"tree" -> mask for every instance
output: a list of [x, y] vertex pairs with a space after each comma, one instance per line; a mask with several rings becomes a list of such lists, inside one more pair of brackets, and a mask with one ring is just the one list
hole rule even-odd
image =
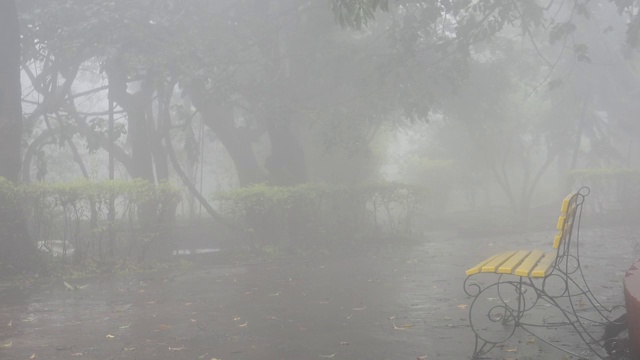
[[[13, 183], [18, 181], [20, 174], [22, 138], [22, 116], [20, 70], [20, 30], [16, 6], [14, 0], [5, 0], [0, 3], [0, 55], [0, 176]], [[0, 263], [9, 265], [18, 270], [23, 270], [26, 264], [25, 260], [28, 256], [29, 240], [24, 218], [19, 201], [7, 198], [0, 198]]]

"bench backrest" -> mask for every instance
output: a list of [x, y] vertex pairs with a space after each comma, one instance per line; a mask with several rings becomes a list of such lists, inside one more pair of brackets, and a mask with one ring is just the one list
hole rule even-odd
[[562, 201], [561, 212], [556, 226], [558, 231], [554, 239], [553, 248], [558, 250], [557, 259], [560, 259], [566, 255], [567, 255], [570, 247], [574, 226], [579, 227], [583, 201], [590, 191], [588, 187], [584, 187], [574, 193], [571, 193]]

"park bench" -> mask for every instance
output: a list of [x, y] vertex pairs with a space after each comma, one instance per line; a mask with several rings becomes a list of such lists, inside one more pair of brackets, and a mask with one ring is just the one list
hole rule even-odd
[[[474, 299], [469, 307], [469, 324], [475, 335], [474, 359], [481, 358], [497, 346], [501, 346], [514, 335], [516, 328], [520, 328], [546, 344], [579, 358], [595, 356], [602, 359], [620, 358], [626, 350], [617, 345], [616, 339], [603, 335], [603, 328], [626, 327], [623, 317], [616, 316], [625, 310], [620, 306], [606, 308], [595, 297], [585, 279], [581, 264], [579, 243], [580, 220], [584, 201], [590, 190], [584, 187], [568, 196], [562, 201], [561, 212], [556, 227], [558, 231], [550, 249], [517, 250], [503, 251], [493, 255], [467, 270], [463, 291]], [[573, 329], [585, 345], [583, 350], [589, 355], [581, 354], [560, 344], [551, 333], [566, 326]], [[549, 332], [542, 336], [545, 329]]]

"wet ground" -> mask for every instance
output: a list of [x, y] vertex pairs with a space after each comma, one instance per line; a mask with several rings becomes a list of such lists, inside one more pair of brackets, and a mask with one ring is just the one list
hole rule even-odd
[[[200, 255], [194, 268], [76, 281], [77, 290], [68, 290], [61, 279], [49, 284], [0, 287], [0, 359], [223, 359], [258, 359], [262, 360], [291, 359], [468, 359], [474, 345], [474, 337], [468, 325], [469, 298], [463, 293], [464, 269], [498, 250], [550, 246], [553, 233], [548, 232], [473, 238], [460, 236], [454, 232], [427, 233], [412, 243], [379, 242], [359, 245], [357, 249], [291, 256], [272, 256], [262, 260], [236, 261], [223, 251]], [[585, 229], [581, 233], [583, 266], [595, 293], [608, 305], [623, 304], [622, 279], [627, 268], [640, 255], [637, 251], [638, 233], [636, 228]], [[489, 359], [563, 359], [562, 355], [524, 333], [517, 333], [511, 341], [491, 352]], [[553, 342], [575, 348], [579, 343], [569, 334], [553, 333]]]

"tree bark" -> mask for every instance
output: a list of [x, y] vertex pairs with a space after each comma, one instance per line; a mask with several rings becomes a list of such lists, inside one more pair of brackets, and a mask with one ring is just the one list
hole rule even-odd
[[271, 154], [267, 159], [265, 165], [276, 185], [289, 186], [297, 185], [308, 181], [308, 174], [304, 152], [304, 150], [292, 128], [292, 121], [288, 114], [272, 114], [267, 120], [267, 126], [271, 147]]
[[15, 2], [11, 0], [0, 2], [0, 133], [0, 176], [16, 183], [19, 179], [22, 127], [22, 120], [20, 70], [20, 39], [18, 17]]
[[[14, 183], [18, 182], [20, 174], [21, 162], [21, 144], [23, 128], [22, 118], [20, 70], [20, 31], [18, 15], [15, 2], [11, 0], [2, 0], [0, 4], [0, 176]], [[14, 201], [0, 194], [0, 264], [7, 265], [16, 270], [26, 270], [29, 264], [30, 243], [24, 214], [22, 210], [21, 199]]]
[[235, 166], [239, 181], [241, 186], [249, 185], [262, 182], [264, 179], [264, 174], [253, 152], [252, 145], [252, 139], [243, 132], [243, 129], [236, 126], [234, 121], [233, 112], [228, 106], [215, 104], [207, 97], [207, 91], [201, 82], [197, 81], [192, 84], [191, 95], [193, 103], [200, 113], [205, 123], [216, 135], [228, 152]]

